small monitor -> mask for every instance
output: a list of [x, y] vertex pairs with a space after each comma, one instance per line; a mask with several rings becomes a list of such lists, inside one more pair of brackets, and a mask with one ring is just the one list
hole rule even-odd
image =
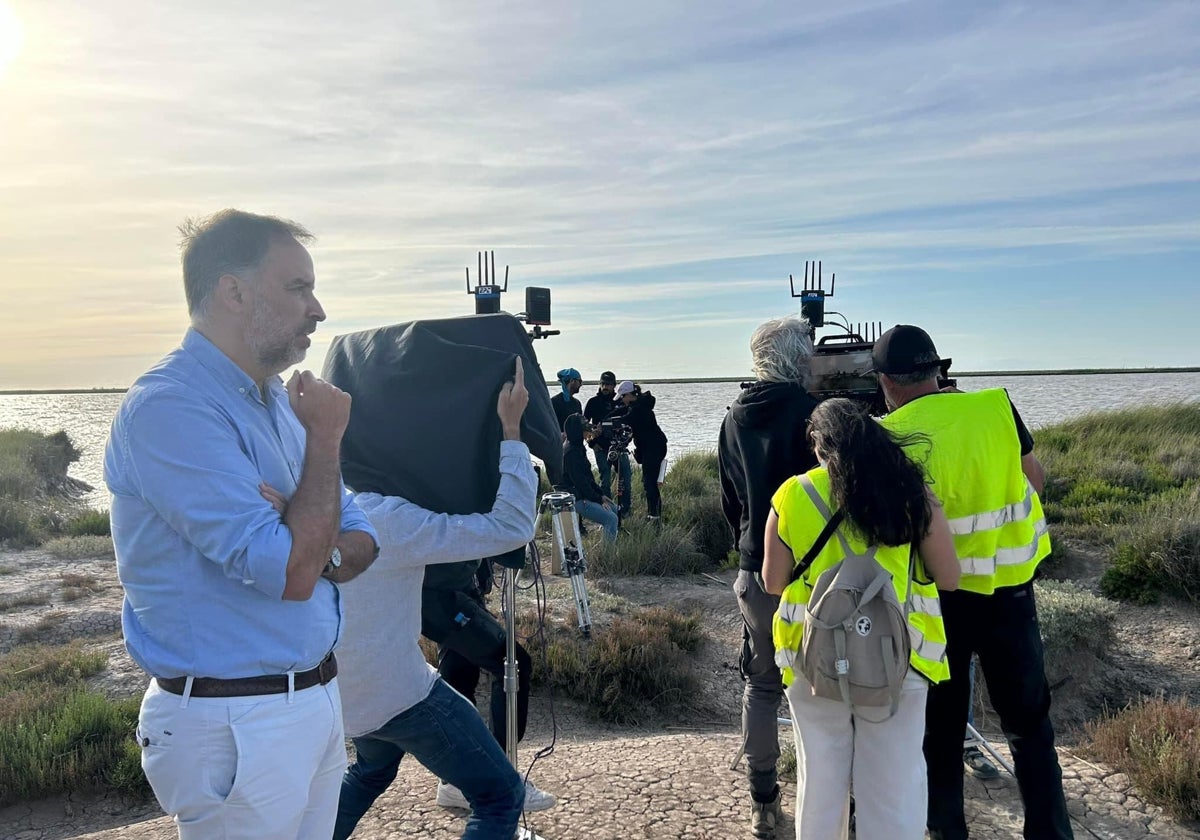
[[551, 289], [542, 287], [526, 287], [525, 292], [526, 296], [525, 305], [526, 323], [530, 325], [551, 325]]

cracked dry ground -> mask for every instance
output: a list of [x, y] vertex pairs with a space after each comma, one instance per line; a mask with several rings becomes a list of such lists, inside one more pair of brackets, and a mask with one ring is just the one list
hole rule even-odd
[[[690, 725], [638, 729], [607, 727], [588, 721], [576, 706], [560, 700], [555, 706], [560, 731], [554, 754], [538, 762], [531, 778], [560, 798], [556, 809], [529, 815], [529, 827], [548, 840], [623, 838], [709, 838], [749, 836], [744, 771], [729, 769], [738, 746], [737, 721], [740, 688], [735, 665], [741, 630], [729, 586], [732, 575], [712, 579], [611, 581], [593, 586], [636, 601], [700, 609], [710, 638], [699, 658], [701, 704]], [[173, 825], [153, 803], [131, 804], [102, 793], [82, 793], [0, 810], [0, 837], [24, 840], [57, 840], [74, 837], [110, 840], [165, 840], [176, 836]], [[1061, 749], [1067, 796], [1077, 839], [1200, 838], [1198, 827], [1180, 825], [1141, 799], [1127, 777]], [[416, 762], [404, 761], [399, 777], [361, 822], [354, 837], [369, 840], [407, 836], [449, 840], [461, 836], [466, 814], [439, 808], [434, 802], [436, 780]], [[7, 624], [37, 621], [38, 611], [79, 611], [58, 623], [58, 632], [73, 636], [93, 627], [91, 638], [110, 655], [110, 669], [96, 684], [112, 694], [140, 693], [145, 682], [112, 634], [111, 620], [99, 620], [119, 608], [119, 592], [108, 559], [70, 564], [100, 578], [97, 593], [81, 602], [45, 605], [25, 616], [0, 616]], [[988, 783], [967, 778], [967, 812], [974, 840], [1008, 840], [1020, 837], [1021, 807], [1014, 779], [1004, 776]], [[521, 752], [523, 770], [537, 750], [548, 743], [551, 724], [547, 699], [534, 697], [529, 733]], [[36, 586], [48, 586], [62, 570], [61, 564], [35, 552], [22, 558]], [[785, 782], [781, 840], [793, 835], [794, 785]], [[12, 588], [13, 576], [0, 577], [0, 589]]]

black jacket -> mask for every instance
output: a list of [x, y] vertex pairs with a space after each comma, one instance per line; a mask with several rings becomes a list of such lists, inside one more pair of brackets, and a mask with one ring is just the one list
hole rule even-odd
[[[609, 418], [617, 404], [613, 399], [613, 393], [606, 394], [602, 391], [598, 391], [596, 395], [590, 398], [584, 407], [583, 414], [586, 420], [593, 424], [598, 424]], [[593, 440], [590, 445], [595, 449], [607, 451], [611, 442], [611, 436], [606, 432]]]
[[564, 399], [565, 395], [561, 390], [552, 396], [550, 400], [559, 424], [559, 428], [562, 429], [565, 419], [572, 414], [582, 414], [583, 410], [582, 406], [579, 400], [572, 395], [569, 399]]
[[761, 573], [763, 561], [765, 527], [774, 493], [786, 479], [815, 467], [818, 463], [807, 442], [806, 423], [818, 402], [798, 385], [785, 383], [757, 382], [746, 385], [724, 418], [718, 444], [718, 461], [723, 509], [741, 556], [739, 568]]
[[658, 424], [653, 410], [657, 401], [652, 393], [645, 391], [636, 399], [626, 406], [618, 402], [609, 419], [622, 421], [632, 429], [635, 449], [634, 456], [639, 463], [658, 461], [666, 457], [668, 439]]
[[578, 499], [599, 503], [603, 502], [603, 494], [593, 475], [583, 436], [583, 419], [581, 415], [576, 414], [567, 417], [564, 428], [567, 439], [563, 446], [563, 479], [555, 488], [561, 491], [571, 493]]

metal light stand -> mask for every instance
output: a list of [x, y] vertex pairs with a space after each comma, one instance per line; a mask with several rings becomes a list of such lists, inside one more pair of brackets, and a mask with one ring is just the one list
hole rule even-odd
[[592, 623], [585, 579], [586, 565], [574, 495], [562, 492], [553, 492], [543, 495], [540, 510], [550, 510], [558, 562], [561, 569], [570, 579], [580, 630], [585, 637], [589, 637]]
[[[506, 752], [513, 767], [519, 774], [518, 753], [518, 716], [519, 668], [516, 651], [515, 596], [518, 570], [506, 567], [502, 606], [505, 621], [506, 641], [506, 654], [503, 683], [506, 705]], [[522, 826], [518, 826], [514, 840], [544, 840], [546, 839]]]

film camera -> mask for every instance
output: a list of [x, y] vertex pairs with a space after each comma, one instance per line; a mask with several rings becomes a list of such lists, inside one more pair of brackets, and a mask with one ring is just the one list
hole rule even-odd
[[608, 435], [610, 443], [606, 455], [607, 461], [611, 464], [617, 464], [620, 455], [628, 452], [628, 448], [633, 436], [633, 431], [631, 427], [617, 420], [603, 420], [599, 425], [601, 432]]

